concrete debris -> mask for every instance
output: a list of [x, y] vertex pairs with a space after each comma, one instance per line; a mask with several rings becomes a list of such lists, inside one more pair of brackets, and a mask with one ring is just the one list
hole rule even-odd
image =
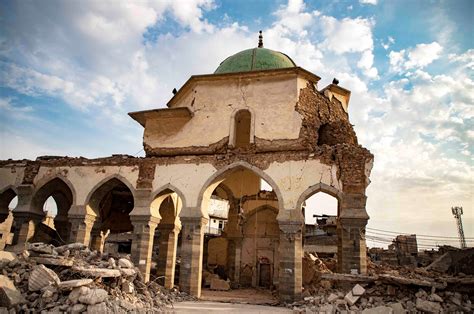
[[40, 264], [33, 268], [33, 271], [30, 273], [28, 281], [28, 287], [29, 291], [38, 291], [47, 286], [52, 285], [57, 285], [60, 281], [58, 275], [52, 270]]
[[416, 301], [416, 309], [423, 312], [432, 313], [440, 313], [442, 309], [441, 305], [438, 303], [430, 301], [425, 300], [418, 298]]
[[122, 259], [119, 259], [118, 263], [119, 267], [124, 268], [133, 268], [133, 263], [128, 260], [124, 258], [120, 258]]
[[76, 279], [78, 280], [73, 280], [63, 281], [58, 284], [58, 288], [64, 290], [70, 290], [74, 288], [90, 285], [93, 281], [92, 279]]
[[22, 296], [20, 291], [18, 291], [14, 284], [8, 277], [1, 275], [0, 276], [0, 306], [2, 307], [6, 307], [8, 308], [14, 306], [23, 302], [24, 300]]
[[16, 259], [16, 254], [11, 252], [1, 251], [0, 252], [0, 262], [8, 262], [12, 261]]
[[[184, 293], [180, 293], [176, 288], [166, 289], [153, 281], [145, 283], [141, 275], [130, 260], [119, 255], [104, 254], [92, 251], [82, 244], [77, 243], [56, 247], [40, 243], [28, 244], [28, 249], [20, 254], [16, 255], [0, 251], [1, 255], [7, 257], [0, 259], [0, 294], [0, 313], [101, 313], [124, 313], [133, 312], [160, 313], [164, 311], [167, 306], [177, 301], [192, 300], [193, 298]], [[44, 265], [51, 265], [50, 260], [56, 260], [54, 267], [49, 268]]]
[[101, 268], [95, 268], [73, 267], [73, 270], [82, 274], [83, 275], [87, 276], [105, 278], [118, 277], [122, 276], [120, 270], [115, 269]]
[[[470, 249], [450, 252], [451, 260], [449, 266], [439, 267], [437, 269], [446, 269], [446, 272], [428, 271], [426, 267], [401, 266], [382, 262], [375, 263], [368, 259], [367, 274], [363, 275], [332, 273], [317, 265], [321, 261], [327, 265], [330, 271], [334, 262], [334, 258], [321, 258], [315, 259], [307, 254], [303, 260], [303, 269], [317, 270], [312, 276], [312, 280], [305, 280], [303, 295], [305, 299], [287, 305], [288, 308], [292, 308], [295, 313], [371, 313], [391, 313], [398, 314], [422, 312], [429, 313], [457, 312], [472, 313], [474, 309], [472, 305], [474, 294], [474, 277], [465, 273], [456, 272], [456, 269], [466, 269], [468, 265], [472, 265]], [[312, 261], [316, 265], [310, 265]]]

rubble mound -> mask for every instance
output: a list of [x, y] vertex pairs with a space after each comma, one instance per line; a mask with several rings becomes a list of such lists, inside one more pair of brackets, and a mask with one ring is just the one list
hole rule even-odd
[[179, 301], [194, 299], [184, 293], [179, 292], [176, 288], [166, 289], [153, 281], [145, 283], [140, 272], [126, 256], [114, 256], [91, 251], [84, 244], [76, 243], [56, 247], [42, 243], [33, 243], [28, 245], [27, 249], [17, 255], [9, 252], [0, 252], [0, 269], [2, 273], [0, 277], [0, 313], [66, 313], [118, 313], [141, 312], [146, 313], [163, 312], [167, 306]]
[[[460, 269], [464, 269], [466, 265], [462, 261], [471, 261], [471, 250], [466, 250], [463, 254], [457, 253], [456, 257], [450, 258], [450, 263], [445, 262], [442, 267], [436, 267], [437, 271], [430, 270], [434, 267], [419, 268], [406, 266], [398, 266], [367, 261], [368, 275], [354, 274], [342, 274], [334, 273], [324, 266], [325, 262], [314, 254], [305, 254], [303, 261], [303, 281], [304, 287], [303, 300], [287, 305], [288, 307], [293, 308], [295, 313], [299, 312], [303, 313], [314, 312], [336, 313], [346, 311], [353, 311], [357, 313], [440, 313], [444, 312], [471, 313], [474, 309], [472, 304], [474, 297], [474, 277], [461, 272], [453, 274], [450, 270], [455, 266]], [[432, 263], [439, 266], [439, 260]], [[445, 273], [439, 270], [446, 269]]]

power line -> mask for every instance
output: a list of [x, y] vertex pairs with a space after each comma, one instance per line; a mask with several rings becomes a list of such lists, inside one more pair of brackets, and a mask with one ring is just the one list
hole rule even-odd
[[[379, 229], [366, 227], [366, 229], [371, 230], [379, 231], [391, 234], [400, 235], [410, 235], [412, 234], [402, 232], [390, 231]], [[416, 234], [418, 238], [419, 237], [423, 237], [438, 238], [457, 239], [459, 239], [459, 237], [440, 236], [434, 235], [430, 235]], [[474, 239], [474, 238], [469, 237], [465, 239]]]
[[[436, 238], [428, 238], [418, 237], [418, 235], [416, 235], [417, 241], [420, 240], [421, 240], [421, 242], [425, 241], [429, 241], [433, 242], [433, 241], [452, 242], [459, 242], [459, 240], [450, 239]], [[382, 232], [368, 231], [367, 230], [367, 234], [381, 236], [392, 236], [391, 234], [387, 234]], [[465, 242], [474, 242], [474, 240], [468, 240]]]

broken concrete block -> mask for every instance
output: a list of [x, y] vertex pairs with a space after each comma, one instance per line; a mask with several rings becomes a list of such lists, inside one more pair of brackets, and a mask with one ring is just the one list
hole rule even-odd
[[383, 306], [379, 306], [377, 307], [376, 307], [368, 309], [364, 309], [362, 312], [362, 314], [391, 314], [393, 313], [393, 309], [391, 307]]
[[351, 306], [355, 304], [358, 300], [361, 297], [359, 296], [354, 296], [351, 289], [345, 296], [344, 299], [347, 303], [347, 304]]
[[360, 296], [364, 294], [365, 292], [365, 290], [361, 285], [357, 284], [353, 287], [352, 292], [352, 294], [355, 296]]
[[40, 290], [45, 287], [53, 284], [55, 285], [59, 284], [60, 280], [56, 273], [52, 270], [40, 264], [35, 267], [29, 276], [28, 283], [28, 287], [29, 291], [36, 291]]
[[101, 302], [101, 303], [90, 305], [87, 308], [87, 313], [90, 314], [99, 314], [108, 313], [107, 307], [104, 302]]
[[211, 281], [210, 289], [213, 290], [217, 290], [226, 291], [230, 290], [230, 286], [228, 282], [224, 280], [215, 278], [214, 277]]
[[79, 287], [88, 285], [92, 283], [94, 281], [91, 279], [77, 279], [79, 280], [75, 280], [63, 281], [58, 284], [58, 288], [62, 290], [68, 290]]
[[17, 256], [16, 255], [16, 254], [12, 252], [0, 251], [0, 262], [9, 262], [15, 260]]
[[339, 298], [338, 295], [337, 295], [333, 293], [331, 293], [328, 297], [328, 302], [331, 303]]
[[69, 259], [67, 258], [50, 256], [50, 257], [37, 256], [35, 257], [31, 257], [32, 260], [39, 264], [49, 265], [56, 266], [60, 266], [71, 267], [73, 264], [73, 259]]
[[62, 254], [67, 251], [78, 250], [82, 250], [86, 248], [87, 246], [82, 243], [73, 243], [69, 244], [57, 247], [54, 249], [60, 254]]
[[72, 290], [68, 297], [69, 301], [73, 304], [77, 303], [82, 295], [85, 295], [89, 293], [90, 289], [89, 287], [83, 286], [81, 287], [79, 287]]
[[393, 310], [393, 314], [403, 314], [407, 313], [403, 306], [400, 302], [396, 303], [389, 304], [389, 305]]
[[81, 313], [85, 311], [87, 309], [86, 305], [79, 303], [77, 304], [76, 304], [70, 308], [70, 312], [73, 314]]
[[135, 275], [136, 273], [135, 269], [124, 268], [120, 268], [119, 270], [122, 276], [126, 277], [130, 277]]
[[443, 300], [440, 296], [435, 293], [432, 293], [429, 298], [430, 301], [442, 303], [443, 301]]
[[124, 268], [129, 268], [129, 269], [134, 267], [132, 262], [127, 259], [123, 258], [120, 258], [118, 261], [118, 263], [119, 267]]
[[28, 250], [32, 251], [33, 252], [45, 254], [53, 254], [54, 246], [39, 242], [40, 243], [29, 243], [28, 246]]
[[12, 281], [6, 276], [0, 275], [0, 306], [8, 308], [24, 302], [24, 299], [20, 291], [16, 289], [16, 288]]
[[437, 313], [441, 312], [442, 308], [440, 304], [435, 302], [424, 300], [417, 298], [416, 303], [416, 309], [424, 312], [433, 313]]
[[99, 303], [100, 303], [106, 300], [108, 296], [108, 292], [106, 290], [98, 288], [93, 288], [95, 289], [89, 289], [89, 290], [86, 294], [80, 295], [78, 301], [84, 304], [93, 305]]
[[101, 277], [106, 278], [113, 277], [117, 277], [121, 276], [121, 272], [120, 271], [116, 269], [98, 268], [91, 268], [77, 267], [73, 267], [73, 270], [78, 272], [84, 275], [96, 277]]
[[319, 313], [323, 313], [330, 314], [335, 313], [335, 306], [330, 304], [327, 304], [320, 307], [319, 307], [318, 311]]

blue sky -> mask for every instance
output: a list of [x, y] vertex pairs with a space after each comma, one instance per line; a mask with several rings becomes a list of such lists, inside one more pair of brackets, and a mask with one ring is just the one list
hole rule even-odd
[[386, 230], [455, 236], [457, 230], [449, 208], [454, 205], [464, 205], [465, 232], [474, 238], [473, 188], [474, 90], [473, 75], [474, 61], [472, 16], [474, 12], [473, 1], [395, 1], [373, 0], [347, 1], [230, 1], [212, 0], [115, 2], [103, 1], [1, 1], [0, 10], [0, 158], [35, 158], [40, 154], [94, 157], [120, 153], [142, 155], [142, 128], [127, 116], [127, 112], [162, 107], [171, 97], [173, 88], [178, 88], [193, 74], [212, 73], [222, 60], [238, 51], [256, 46], [258, 31], [263, 29], [265, 47], [285, 52], [299, 65], [322, 77], [320, 89], [337, 76], [341, 85], [351, 90], [350, 117], [361, 143], [375, 154], [375, 162], [368, 193], [369, 226]]

